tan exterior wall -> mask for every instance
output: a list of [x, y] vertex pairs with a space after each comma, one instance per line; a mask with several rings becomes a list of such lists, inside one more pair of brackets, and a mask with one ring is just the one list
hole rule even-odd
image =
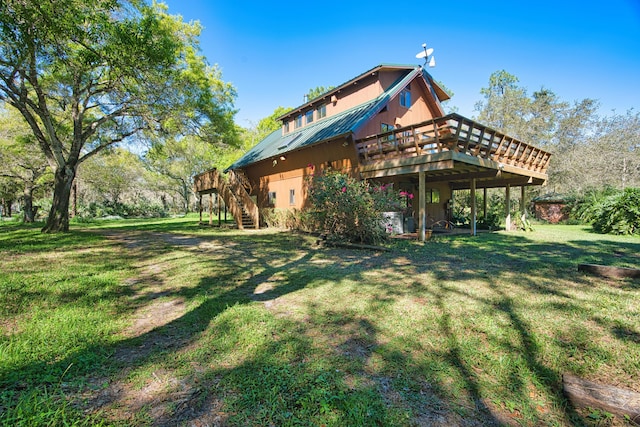
[[418, 77], [410, 83], [411, 101], [409, 108], [400, 105], [399, 95], [390, 100], [386, 109], [378, 114], [357, 132], [353, 138], [356, 139], [376, 134], [381, 132], [381, 124], [385, 124], [397, 127], [407, 126], [441, 116], [441, 112], [433, 110], [425, 100], [430, 99], [425, 86]]
[[[323, 143], [287, 154], [285, 160], [272, 159], [255, 164], [244, 169], [245, 174], [253, 184], [253, 191], [251, 195], [257, 197], [257, 203], [260, 208], [271, 207], [282, 209], [300, 209], [304, 207], [307, 195], [306, 182], [307, 178], [330, 167], [335, 170], [341, 170], [352, 174], [357, 161], [354, 145], [344, 140], [340, 140], [329, 143]], [[268, 205], [269, 192], [276, 192], [276, 205]], [[294, 199], [292, 204], [289, 196], [292, 189], [294, 193]]]
[[[382, 71], [358, 81], [357, 84], [353, 84], [341, 90], [332, 96], [316, 100], [310, 106], [291, 112], [288, 118], [289, 124], [289, 132], [296, 130], [294, 123], [297, 115], [303, 115], [302, 119], [303, 127], [307, 125], [305, 117], [305, 113], [310, 110], [314, 110], [314, 124], [318, 119], [316, 110], [319, 105], [325, 104], [326, 108], [326, 118], [342, 112], [378, 97], [390, 86], [400, 78], [407, 70], [402, 71], [389, 70], [391, 71]], [[419, 121], [420, 114], [429, 113], [426, 103], [422, 99], [416, 103], [416, 106], [408, 110], [402, 106], [403, 110], [394, 111], [394, 120], [398, 115], [405, 124], [413, 123]], [[419, 96], [412, 93], [412, 103], [420, 97], [424, 99], [425, 91], [423, 85], [413, 82], [412, 85], [421, 90]], [[426, 120], [432, 117], [430, 116], [421, 120]], [[374, 133], [379, 133], [379, 128]], [[394, 124], [394, 121], [387, 123]], [[332, 103], [332, 99], [337, 100]], [[411, 121], [412, 118], [417, 120]]]

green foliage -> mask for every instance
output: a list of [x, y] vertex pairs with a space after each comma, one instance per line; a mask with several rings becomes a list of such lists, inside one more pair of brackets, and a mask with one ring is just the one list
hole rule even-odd
[[312, 214], [308, 211], [293, 209], [281, 209], [267, 208], [261, 210], [262, 219], [268, 227], [282, 228], [310, 232], [318, 229], [318, 227]]
[[607, 187], [598, 190], [594, 189], [590, 189], [583, 194], [574, 194], [567, 197], [567, 209], [571, 218], [581, 221], [584, 223], [590, 223], [594, 221], [596, 217], [597, 207], [608, 197], [616, 194], [617, 190], [611, 187]]
[[627, 188], [625, 190], [609, 196], [605, 197], [601, 202], [594, 206], [592, 225], [594, 230], [599, 233], [620, 234], [625, 235], [640, 234], [640, 188]]
[[327, 233], [329, 239], [369, 244], [377, 244], [386, 240], [387, 235], [382, 222], [382, 212], [400, 209], [399, 195], [388, 185], [374, 185], [368, 181], [355, 179], [343, 173], [331, 171], [312, 177], [309, 184], [309, 199], [312, 207], [311, 212], [321, 230]]
[[571, 218], [592, 224], [594, 231], [605, 234], [620, 234], [625, 235], [640, 234], [640, 188], [628, 188], [622, 191], [609, 187], [599, 190], [591, 190], [582, 196], [574, 196], [569, 198], [568, 203]]
[[310, 89], [309, 90], [307, 94], [307, 98], [309, 101], [313, 100], [330, 91], [334, 89], [336, 87], [334, 86], [325, 87], [323, 86], [317, 86], [317, 87]]
[[92, 202], [85, 208], [81, 208], [79, 212], [79, 217], [85, 220], [87, 219], [100, 218], [107, 216], [118, 216], [124, 218], [162, 218], [168, 215], [163, 206], [143, 200], [135, 204], [130, 204], [119, 202], [114, 202], [106, 201], [102, 203], [96, 202]]
[[233, 123], [235, 90], [230, 84], [223, 82], [218, 68], [209, 66], [199, 51], [198, 37], [201, 29], [197, 23], [184, 23], [181, 17], [167, 14], [165, 5], [131, 0], [99, 0], [88, 2], [77, 0], [57, 0], [44, 4], [14, 0], [0, 2], [0, 98], [19, 111], [29, 125], [39, 147], [53, 169], [54, 177], [54, 194], [51, 212], [43, 232], [68, 231], [68, 211], [70, 188], [78, 167], [83, 161], [110, 146], [146, 132], [150, 135], [197, 135], [214, 143], [235, 141], [236, 128]]

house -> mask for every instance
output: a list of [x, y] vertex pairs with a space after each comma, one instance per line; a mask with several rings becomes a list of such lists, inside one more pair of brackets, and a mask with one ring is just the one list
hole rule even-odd
[[[265, 138], [227, 169], [229, 179], [223, 180], [216, 170], [208, 171], [196, 177], [195, 186], [201, 198], [206, 194], [217, 194], [225, 200], [241, 227], [259, 227], [259, 211], [264, 208], [299, 209], [305, 207], [307, 177], [329, 169], [343, 171], [357, 177], [392, 184], [398, 189], [414, 195], [412, 212], [422, 234], [432, 224], [448, 220], [451, 213], [453, 191], [459, 189], [470, 189], [475, 194], [476, 189], [504, 187], [508, 198], [511, 186], [542, 185], [547, 178], [546, 172], [550, 157], [549, 153], [457, 114], [446, 114], [441, 103], [450, 97], [423, 67], [383, 64], [369, 70], [326, 93], [299, 106], [279, 118], [283, 126]], [[475, 218], [475, 205], [471, 211]]]

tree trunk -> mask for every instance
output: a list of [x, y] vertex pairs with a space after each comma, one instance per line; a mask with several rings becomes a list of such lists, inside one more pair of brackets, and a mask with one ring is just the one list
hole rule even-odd
[[36, 211], [33, 206], [33, 187], [30, 183], [26, 183], [23, 194], [24, 201], [23, 212], [23, 221], [26, 223], [33, 223], [35, 220]]
[[183, 181], [181, 182], [182, 188], [182, 195], [184, 202], [184, 211], [187, 215], [190, 211], [190, 189], [188, 185], [188, 184]]
[[46, 224], [41, 231], [44, 233], [68, 232], [69, 228], [69, 209], [71, 189], [75, 176], [76, 171], [74, 167], [68, 165], [55, 171], [54, 178], [54, 191], [52, 204]]
[[3, 215], [6, 217], [10, 218], [12, 215], [12, 208], [13, 200], [2, 198]]
[[72, 188], [72, 208], [71, 217], [73, 218], [77, 216], [78, 215], [77, 206], [77, 181], [74, 180], [74, 182]]

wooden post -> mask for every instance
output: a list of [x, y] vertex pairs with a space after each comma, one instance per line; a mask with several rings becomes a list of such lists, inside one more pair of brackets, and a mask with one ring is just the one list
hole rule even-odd
[[520, 204], [521, 218], [523, 223], [523, 225], [526, 219], [526, 215], [525, 186], [523, 186], [525, 185], [521, 186], [521, 199]]
[[217, 193], [217, 210], [218, 222], [218, 226], [221, 227], [221, 197], [219, 193]]
[[474, 177], [471, 181], [470, 189], [471, 207], [471, 216], [470, 221], [471, 235], [476, 237], [477, 233], [477, 218], [476, 195], [476, 180]]
[[486, 224], [487, 208], [487, 189], [486, 186], [483, 190], [483, 218]]
[[209, 225], [212, 226], [213, 224], [213, 193], [210, 193], [209, 196]]
[[419, 171], [419, 231], [419, 238], [421, 242], [425, 242], [426, 238], [426, 194], [425, 171]]
[[506, 184], [505, 195], [505, 214], [506, 218], [505, 223], [505, 230], [510, 232], [511, 228], [511, 224], [510, 203], [510, 184]]
[[202, 195], [203, 194], [199, 193], [199, 221], [201, 225], [202, 223], [203, 210], [202, 201]]

